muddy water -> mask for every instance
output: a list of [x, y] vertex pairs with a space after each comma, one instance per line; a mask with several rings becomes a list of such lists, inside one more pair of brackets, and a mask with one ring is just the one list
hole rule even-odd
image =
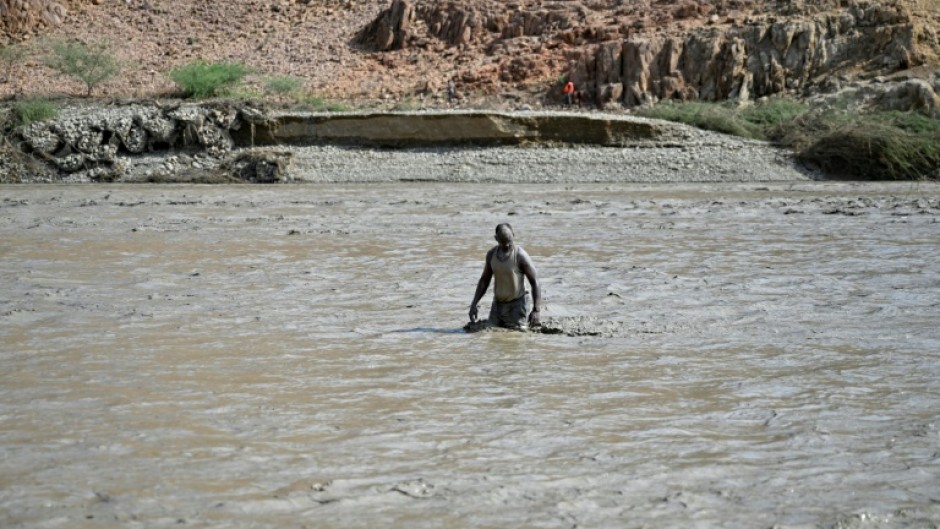
[[[557, 186], [413, 185], [250, 187], [0, 187], [0, 523], [1, 527], [234, 527], [934, 527], [940, 523], [940, 186], [806, 183], [793, 185]], [[495, 224], [508, 219], [541, 273], [546, 304], [543, 317], [593, 336], [460, 332]]]

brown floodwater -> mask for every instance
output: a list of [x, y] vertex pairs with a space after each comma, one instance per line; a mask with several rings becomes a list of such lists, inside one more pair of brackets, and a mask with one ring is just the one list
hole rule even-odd
[[[794, 184], [513, 186], [422, 184], [251, 186], [0, 186], [0, 528], [177, 527], [284, 528], [593, 527], [936, 527], [940, 522], [940, 190], [935, 184], [798, 183]], [[539, 270], [545, 302], [543, 318], [578, 330], [568, 334], [461, 331], [495, 224], [508, 220]]]

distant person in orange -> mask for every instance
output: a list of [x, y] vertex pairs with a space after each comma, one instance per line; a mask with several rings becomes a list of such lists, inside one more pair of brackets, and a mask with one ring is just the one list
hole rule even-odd
[[571, 106], [573, 102], [573, 98], [575, 91], [575, 86], [573, 82], [569, 80], [564, 86], [563, 91], [564, 95], [565, 94], [567, 106]]

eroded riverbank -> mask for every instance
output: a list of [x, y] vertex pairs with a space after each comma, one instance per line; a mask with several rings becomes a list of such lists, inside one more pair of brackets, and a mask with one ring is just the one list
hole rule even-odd
[[152, 183], [399, 182], [491, 182], [512, 183], [805, 181], [819, 176], [797, 164], [791, 152], [761, 142], [700, 130], [680, 124], [622, 114], [565, 112], [477, 112], [465, 111], [366, 113], [268, 113], [252, 106], [223, 103], [190, 104], [150, 103], [107, 107], [74, 107], [58, 118], [25, 127], [16, 143], [24, 153], [0, 150], [0, 183], [88, 183], [93, 182]]
[[[783, 184], [571, 185], [389, 184], [330, 186], [8, 186], [0, 188], [0, 331], [4, 369], [0, 377], [0, 522], [5, 527], [191, 526], [268, 527], [443, 527], [717, 527], [927, 527], [940, 523], [940, 421], [939, 302], [940, 186], [929, 184], [798, 183]], [[496, 223], [508, 220], [540, 270], [546, 303], [544, 316], [604, 329], [598, 336], [459, 332]]]

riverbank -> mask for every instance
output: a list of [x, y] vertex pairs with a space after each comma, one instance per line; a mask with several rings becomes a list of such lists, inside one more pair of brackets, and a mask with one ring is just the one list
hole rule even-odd
[[7, 160], [6, 183], [171, 182], [193, 183], [250, 182], [335, 182], [339, 183], [413, 181], [534, 183], [557, 182], [718, 182], [803, 181], [817, 176], [796, 163], [791, 153], [764, 143], [696, 129], [687, 125], [615, 113], [443, 111], [411, 112], [358, 112], [340, 113], [268, 112], [248, 104], [225, 102], [195, 103], [153, 102], [111, 106], [71, 106], [54, 119], [30, 124], [20, 130], [18, 143], [33, 165], [13, 170], [16, 160]]

